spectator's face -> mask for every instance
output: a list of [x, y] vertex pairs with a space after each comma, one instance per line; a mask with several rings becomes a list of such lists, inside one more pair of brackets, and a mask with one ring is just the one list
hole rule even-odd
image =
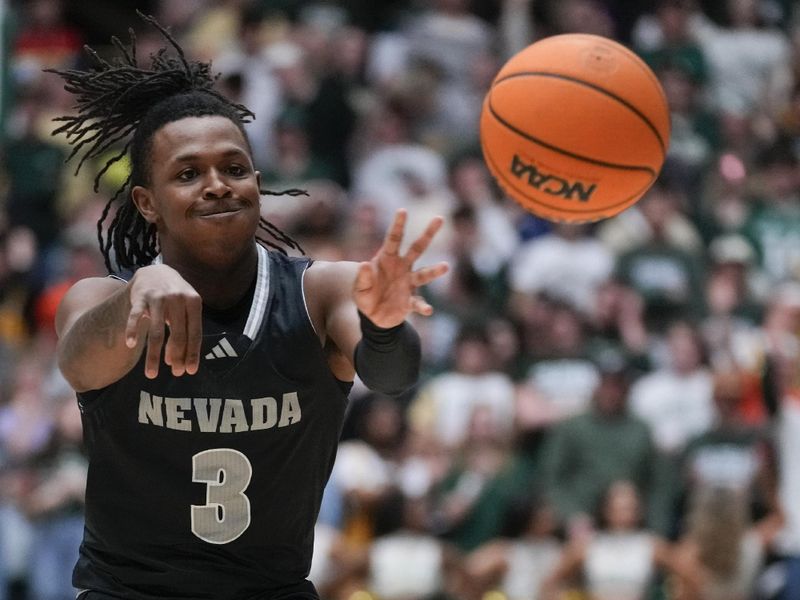
[[468, 6], [468, 0], [434, 0], [433, 5], [442, 12], [458, 14], [467, 12]]
[[664, 36], [667, 40], [680, 40], [684, 38], [688, 35], [688, 27], [689, 11], [683, 6], [673, 3], [668, 2], [663, 5], [657, 13]]
[[581, 347], [584, 339], [584, 330], [583, 323], [578, 315], [573, 310], [565, 309], [557, 309], [552, 315], [550, 325], [550, 332], [553, 345], [556, 350], [560, 349], [564, 351], [573, 351]]
[[673, 113], [686, 113], [691, 109], [694, 103], [695, 87], [693, 81], [684, 71], [674, 68], [662, 70], [659, 74], [659, 78], [665, 93], [669, 107]]
[[563, 32], [586, 33], [610, 37], [614, 37], [614, 24], [606, 11], [594, 0], [562, 0], [556, 4], [556, 20], [558, 29]]
[[378, 447], [384, 446], [390, 444], [399, 439], [402, 419], [399, 409], [395, 402], [390, 400], [378, 399], [374, 403], [370, 408], [365, 418], [365, 436], [369, 442]]
[[758, 20], [758, 15], [757, 2], [754, 0], [728, 0], [727, 6], [731, 21], [734, 27], [744, 27], [756, 24]]
[[372, 122], [372, 128], [373, 136], [377, 142], [388, 145], [402, 143], [407, 139], [408, 133], [408, 122], [396, 112], [388, 109], [386, 109], [377, 114]]
[[340, 30], [333, 41], [331, 51], [331, 58], [338, 70], [348, 76], [353, 77], [357, 76], [364, 64], [367, 49], [368, 39], [366, 32], [356, 27], [348, 27]]
[[699, 345], [699, 340], [690, 326], [683, 324], [673, 326], [668, 335], [668, 346], [673, 366], [679, 373], [686, 373], [692, 371], [700, 366], [702, 358], [701, 349]]
[[778, 163], [769, 166], [763, 170], [763, 178], [766, 189], [767, 199], [784, 199], [797, 193], [800, 182], [800, 176], [798, 176], [798, 169], [793, 165], [786, 163]]
[[307, 133], [303, 128], [292, 125], [282, 125], [277, 128], [277, 137], [276, 144], [280, 154], [287, 153], [294, 156], [308, 154], [309, 146]]
[[639, 495], [634, 485], [628, 482], [619, 482], [612, 485], [607, 495], [604, 510], [604, 514], [609, 530], [629, 530], [634, 528], [639, 524], [640, 516]]
[[531, 516], [529, 527], [529, 532], [536, 537], [545, 537], [553, 535], [557, 529], [558, 523], [556, 512], [550, 505], [544, 505], [535, 510]]
[[490, 339], [489, 342], [493, 356], [501, 364], [511, 361], [520, 353], [521, 341], [517, 332], [509, 321], [499, 318], [490, 322], [487, 327]]
[[662, 189], [658, 188], [653, 188], [646, 196], [641, 203], [640, 207], [649, 224], [657, 231], [662, 231], [674, 214], [676, 201], [673, 194]]
[[626, 378], [623, 374], [611, 373], [603, 373], [601, 377], [600, 381], [594, 395], [595, 406], [598, 412], [604, 415], [611, 416], [622, 414], [626, 406], [626, 397], [628, 389], [628, 383]]
[[469, 159], [460, 163], [453, 171], [451, 179], [451, 184], [456, 195], [467, 202], [474, 205], [482, 201], [488, 200], [490, 196], [490, 187], [488, 173], [484, 164], [479, 159]]
[[486, 344], [481, 341], [469, 339], [461, 342], [456, 349], [456, 367], [459, 372], [470, 374], [479, 374], [488, 370], [490, 366], [490, 359], [489, 350]]

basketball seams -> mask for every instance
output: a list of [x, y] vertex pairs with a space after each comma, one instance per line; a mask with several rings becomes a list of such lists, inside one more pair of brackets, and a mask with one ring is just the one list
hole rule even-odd
[[628, 47], [618, 42], [593, 34], [576, 34], [564, 34], [552, 36], [543, 39], [540, 43], [544, 44], [551, 40], [568, 36], [573, 38], [591, 42], [612, 50], [627, 58], [653, 83], [656, 90], [663, 102], [665, 109], [669, 112], [669, 105], [660, 82], [648, 65], [643, 59]]
[[[526, 71], [506, 75], [494, 82], [492, 86], [492, 90], [499, 84], [511, 79], [528, 76], [537, 77], [546, 77], [566, 81], [587, 87], [604, 95], [616, 101], [632, 112], [642, 120], [655, 136], [658, 142], [662, 155], [662, 161], [666, 154], [666, 150], [665, 143], [660, 133], [651, 120], [645, 115], [635, 106], [623, 98], [608, 90], [601, 87], [596, 84], [572, 76], [542, 71]], [[505, 124], [500, 118], [499, 120]]]
[[530, 134], [519, 129], [498, 115], [493, 106], [492, 107], [491, 94], [488, 100], [488, 108], [490, 113], [500, 124], [529, 141], [548, 149], [578, 160], [604, 167], [625, 170], [633, 170], [644, 171], [650, 174], [653, 179], [657, 174], [652, 168], [642, 165], [628, 165], [604, 161], [575, 153], [564, 149], [544, 141], [535, 137]]
[[[656, 177], [656, 173], [648, 167], [631, 167], [623, 165], [615, 165], [584, 158], [545, 144], [540, 144], [549, 149], [566, 155], [576, 159], [596, 164], [607, 168], [627, 170], [642, 170], [650, 173], [650, 181], [641, 189], [622, 201], [617, 203], [587, 210], [576, 209], [550, 204], [537, 197], [529, 197], [524, 190], [515, 186], [513, 181], [509, 181], [502, 175], [503, 171], [490, 154], [484, 151], [484, 158], [498, 183], [505, 191], [505, 186], [509, 186], [528, 200], [533, 206], [528, 208], [534, 212], [538, 206], [560, 212], [586, 216], [589, 223], [607, 218], [609, 210], [613, 215], [618, 207], [627, 207], [634, 204], [652, 185]], [[513, 127], [509, 126], [495, 114], [489, 102], [489, 113], [499, 124], [508, 126], [514, 133], [519, 133]], [[547, 216], [551, 220], [555, 219], [564, 222], [576, 222], [560, 219], [556, 216]], [[593, 217], [588, 216], [594, 213], [600, 213], [604, 213]], [[540, 143], [535, 140], [529, 139], [535, 143]]]

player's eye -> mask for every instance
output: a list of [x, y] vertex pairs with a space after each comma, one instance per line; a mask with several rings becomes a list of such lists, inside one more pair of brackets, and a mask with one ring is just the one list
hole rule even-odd
[[248, 169], [245, 167], [237, 164], [233, 164], [228, 167], [228, 172], [231, 176], [238, 177], [243, 177], [248, 173]]
[[184, 182], [190, 181], [197, 176], [197, 171], [192, 168], [188, 168], [181, 171], [177, 176], [177, 180]]

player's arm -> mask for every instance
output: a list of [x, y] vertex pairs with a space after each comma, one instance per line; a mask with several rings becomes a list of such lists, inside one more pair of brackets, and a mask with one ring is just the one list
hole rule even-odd
[[121, 378], [136, 364], [146, 347], [145, 373], [150, 378], [156, 377], [168, 325], [170, 333], [165, 350], [165, 360], [174, 374], [195, 373], [199, 361], [202, 301], [196, 291], [173, 269], [164, 264], [140, 268], [129, 283], [109, 278], [90, 278], [79, 281], [69, 290], [60, 304], [56, 317], [56, 329], [59, 339], [57, 351], [60, 369], [69, 383], [79, 392], [105, 387]]
[[317, 299], [326, 342], [333, 344], [369, 388], [389, 394], [399, 394], [415, 383], [419, 372], [420, 354], [419, 336], [405, 318], [413, 312], [428, 316], [433, 312], [431, 306], [416, 293], [417, 289], [444, 274], [448, 268], [445, 262], [415, 270], [414, 263], [425, 250], [442, 224], [442, 218], [433, 219], [422, 235], [412, 244], [403, 256], [400, 252], [407, 212], [399, 210], [381, 247], [371, 261], [359, 263], [315, 263], [309, 270], [310, 296]]

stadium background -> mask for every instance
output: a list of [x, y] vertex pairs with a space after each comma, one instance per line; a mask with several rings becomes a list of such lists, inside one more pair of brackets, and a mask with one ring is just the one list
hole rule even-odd
[[[434, 214], [445, 214], [448, 223], [422, 261], [447, 260], [452, 274], [426, 292], [437, 314], [415, 322], [424, 338], [423, 376], [418, 387], [399, 400], [377, 396], [356, 385], [338, 459], [320, 517], [313, 577], [327, 598], [515, 598], [514, 586], [531, 591], [531, 573], [544, 576], [563, 548], [588, 547], [616, 522], [605, 496], [641, 502], [641, 518], [625, 534], [646, 532], [667, 541], [700, 572], [742, 582], [745, 598], [800, 598], [800, 185], [800, 15], [789, 0], [650, 0], [419, 0], [312, 2], [286, 0], [0, 1], [3, 142], [0, 181], [0, 599], [53, 600], [72, 597], [67, 581], [80, 535], [85, 463], [75, 398], [55, 368], [53, 321], [57, 301], [74, 280], [103, 272], [94, 223], [125, 168], [109, 171], [99, 194], [91, 190], [91, 167], [74, 176], [64, 139], [50, 137], [51, 117], [70, 111], [71, 99], [42, 68], [88, 64], [83, 42], [107, 56], [109, 37], [135, 29], [141, 58], [163, 42], [133, 16], [135, 7], [158, 16], [193, 57], [213, 61], [221, 91], [249, 105], [258, 119], [247, 128], [264, 182], [270, 188], [304, 187], [311, 197], [264, 199], [263, 214], [297, 238], [313, 258], [361, 260], [372, 255], [395, 208], [406, 205], [415, 232]], [[554, 226], [522, 211], [493, 185], [480, 158], [477, 131], [480, 104], [493, 75], [506, 58], [538, 38], [561, 32], [587, 32], [613, 37], [633, 47], [658, 73], [671, 104], [673, 135], [664, 175], [639, 205], [611, 220], [590, 226]], [[675, 579], [658, 572], [646, 594], [652, 598], [676, 597]], [[603, 557], [610, 570], [631, 568], [622, 554]], [[578, 577], [566, 587], [578, 599], [588, 578]], [[529, 552], [520, 572], [511, 549]], [[737, 548], [732, 563], [716, 559]]]

